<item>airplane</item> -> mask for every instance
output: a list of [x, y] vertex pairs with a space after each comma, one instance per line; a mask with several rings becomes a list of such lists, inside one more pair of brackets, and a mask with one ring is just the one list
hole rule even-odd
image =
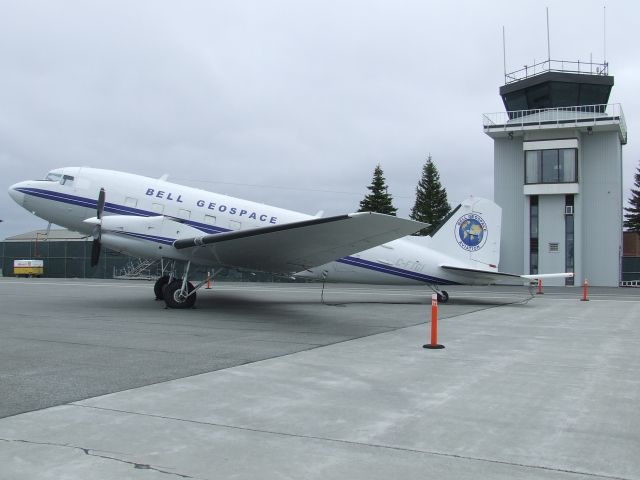
[[410, 236], [427, 226], [423, 223], [382, 214], [363, 212], [327, 217], [309, 215], [168, 182], [167, 177], [153, 178], [117, 171], [84, 167], [65, 167], [49, 171], [43, 179], [16, 183], [9, 188], [9, 195], [22, 207], [49, 222], [93, 237], [91, 265], [97, 266], [103, 246], [130, 255], [166, 261], [166, 266], [154, 286], [155, 299], [164, 300], [167, 308], [190, 308], [195, 305], [197, 291], [208, 282], [204, 280], [195, 285], [188, 279], [191, 265], [270, 272], [326, 281], [380, 284], [425, 284], [437, 294], [439, 302], [446, 302], [450, 296], [439, 286], [463, 284], [487, 285], [506, 279], [528, 280], [547, 277], [569, 276], [573, 274], [519, 275], [498, 272], [501, 210], [494, 202], [478, 197], [470, 197], [452, 211], [432, 237]]

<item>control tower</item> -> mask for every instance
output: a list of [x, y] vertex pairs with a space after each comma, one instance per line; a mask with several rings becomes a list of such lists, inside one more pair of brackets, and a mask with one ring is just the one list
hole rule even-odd
[[503, 208], [500, 270], [509, 272], [540, 273], [575, 272], [575, 279], [560, 279], [544, 282], [549, 285], [580, 285], [586, 278], [591, 285], [619, 286], [622, 238], [622, 146], [627, 143], [627, 130], [621, 105], [607, 103], [615, 80], [608, 72], [608, 64], [548, 60], [505, 75], [505, 82], [499, 91], [507, 111], [483, 115], [484, 132], [494, 140], [494, 201]]

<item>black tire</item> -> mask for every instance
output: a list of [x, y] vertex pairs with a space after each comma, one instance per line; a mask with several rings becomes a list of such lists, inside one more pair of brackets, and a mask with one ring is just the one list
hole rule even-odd
[[438, 303], [447, 303], [449, 299], [449, 295], [448, 292], [443, 290], [439, 293], [438, 294]]
[[162, 276], [155, 282], [154, 287], [154, 293], [157, 301], [158, 300], [163, 300], [163, 288], [168, 284], [169, 280], [169, 276]]
[[[177, 309], [183, 309], [192, 308], [196, 300], [196, 294], [195, 292], [185, 298], [180, 297], [180, 293], [182, 286], [182, 280], [176, 279], [164, 287], [163, 292], [164, 300], [168, 308]], [[187, 282], [187, 286], [188, 292], [193, 292], [195, 288], [191, 282]]]

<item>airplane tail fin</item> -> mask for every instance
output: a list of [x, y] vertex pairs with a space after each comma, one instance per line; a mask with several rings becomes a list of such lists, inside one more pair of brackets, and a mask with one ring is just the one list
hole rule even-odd
[[501, 218], [501, 208], [492, 201], [482, 198], [472, 196], [461, 203], [445, 219], [429, 240], [430, 247], [455, 259], [462, 260], [468, 265], [477, 265], [477, 268], [497, 270], [500, 257]]

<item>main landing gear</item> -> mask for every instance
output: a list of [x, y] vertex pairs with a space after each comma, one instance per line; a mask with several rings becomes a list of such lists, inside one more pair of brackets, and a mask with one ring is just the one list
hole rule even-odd
[[175, 274], [175, 265], [172, 261], [170, 272], [171, 271], [170, 275], [163, 275], [155, 282], [154, 291], [157, 300], [164, 300], [167, 308], [180, 309], [192, 308], [196, 300], [196, 291], [207, 283], [206, 279], [195, 286], [188, 280], [188, 276], [191, 263], [189, 260], [186, 265], [184, 272], [183, 278], [178, 278]]
[[180, 309], [192, 308], [194, 306], [196, 299], [196, 294], [194, 285], [185, 279], [176, 279], [166, 285], [163, 290], [163, 297], [167, 308]]
[[170, 276], [166, 275], [163, 275], [155, 282], [154, 287], [154, 293], [157, 301], [158, 300], [163, 300], [164, 298], [163, 293], [164, 287], [166, 287], [170, 280]]

